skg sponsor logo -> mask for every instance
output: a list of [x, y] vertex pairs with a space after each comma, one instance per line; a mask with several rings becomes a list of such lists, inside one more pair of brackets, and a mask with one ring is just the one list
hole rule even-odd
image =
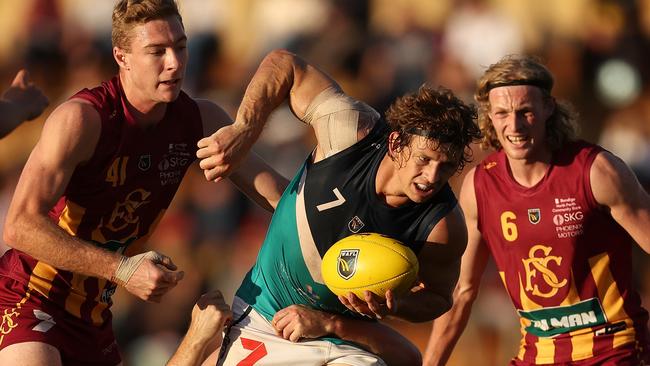
[[553, 220], [554, 224], [557, 226], [563, 225], [563, 224], [567, 223], [567, 224], [572, 222], [579, 221], [583, 220], [584, 216], [581, 210], [576, 212], [574, 212], [562, 214], [558, 214], [554, 215]]
[[571, 197], [569, 198], [555, 198], [555, 206], [552, 210], [553, 214], [552, 220], [556, 228], [556, 233], [559, 238], [570, 238], [579, 236], [584, 232], [582, 223], [584, 216], [582, 209], [576, 198]]
[[170, 143], [168, 147], [168, 153], [166, 153], [158, 164], [158, 168], [160, 176], [160, 181], [163, 186], [170, 184], [178, 184], [182, 178], [183, 173], [182, 169], [188, 165], [192, 160], [191, 154], [188, 151], [188, 145], [184, 143], [175, 144]]

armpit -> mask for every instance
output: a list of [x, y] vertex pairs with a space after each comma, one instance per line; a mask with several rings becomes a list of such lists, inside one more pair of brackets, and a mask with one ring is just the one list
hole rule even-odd
[[303, 121], [313, 126], [318, 143], [325, 157], [330, 156], [351, 146], [368, 134], [380, 117], [379, 113], [365, 103], [354, 99], [335, 88], [331, 87], [322, 91], [312, 102], [307, 109]]

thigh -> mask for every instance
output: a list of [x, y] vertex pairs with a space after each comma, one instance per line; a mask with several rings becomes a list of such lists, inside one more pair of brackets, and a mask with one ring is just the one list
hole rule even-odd
[[327, 353], [327, 348], [316, 344], [310, 347], [305, 347], [298, 343], [293, 343], [271, 333], [261, 332], [247, 327], [234, 326], [229, 329], [224, 338], [222, 346], [222, 353], [219, 358], [217, 365], [222, 366], [251, 365], [261, 366], [278, 365], [289, 365], [320, 366], [324, 365]]
[[0, 313], [3, 317], [0, 327], [0, 350], [8, 349], [7, 354], [13, 354], [12, 349], [28, 347], [32, 344], [38, 345], [39, 349], [35, 350], [34, 358], [46, 351], [38, 351], [55, 349], [60, 363], [67, 364], [95, 366], [116, 366], [122, 361], [112, 332], [110, 320], [100, 326], [96, 326], [86, 323], [63, 310], [38, 293], [32, 291], [20, 284], [4, 278], [0, 278]]
[[236, 327], [231, 329], [227, 337], [230, 341], [228, 345], [224, 344], [224, 354], [216, 365], [223, 366], [246, 365], [267, 366], [272, 365], [331, 366], [386, 366], [384, 362], [377, 356], [359, 348], [347, 345], [338, 345], [322, 340], [305, 340], [293, 343], [273, 334], [264, 334]]
[[0, 365], [44, 366], [61, 366], [62, 363], [59, 351], [53, 346], [45, 343], [37, 342], [25, 342], [23, 343], [12, 344], [0, 350]]
[[[384, 365], [383, 361], [376, 356], [359, 348], [344, 344], [337, 345], [329, 341], [321, 340], [303, 340], [295, 343], [278, 336], [269, 322], [254, 310], [237, 321], [225, 334], [220, 356], [217, 365], [222, 366], [247, 365], [293, 365], [314, 366], [331, 365], [364, 366]], [[233, 310], [236, 319], [242, 313], [240, 301], [237, 297], [233, 303]], [[213, 354], [208, 359], [214, 359]]]
[[350, 366], [386, 366], [386, 363], [378, 356], [362, 349], [345, 344], [331, 344], [330, 350], [327, 359], [326, 365], [331, 366], [337, 366], [341, 365]]
[[50, 347], [43, 346], [48, 344], [51, 348], [59, 349], [58, 339], [63, 335], [59, 333], [59, 327], [56, 327], [58, 321], [58, 315], [53, 313], [46, 305], [42, 304], [41, 299], [36, 293], [20, 283], [0, 276], [0, 312], [2, 319], [0, 326], [0, 351], [13, 345], [27, 343], [34, 343], [38, 349]]

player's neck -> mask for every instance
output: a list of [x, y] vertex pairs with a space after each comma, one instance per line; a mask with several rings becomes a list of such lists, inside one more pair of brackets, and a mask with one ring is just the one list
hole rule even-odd
[[532, 187], [539, 183], [545, 176], [550, 166], [550, 158], [548, 161], [540, 160], [512, 159], [508, 158], [508, 161], [511, 174], [514, 180], [520, 185], [524, 187]]
[[166, 112], [167, 103], [154, 101], [144, 95], [136, 88], [128, 82], [123, 82], [122, 87], [126, 97], [127, 106], [126, 106], [137, 124], [143, 128], [147, 128], [156, 124], [162, 120]]
[[387, 153], [382, 160], [378, 169], [375, 179], [375, 185], [376, 193], [380, 199], [384, 201], [385, 204], [392, 207], [398, 207], [410, 202], [409, 197], [398, 188], [400, 187], [399, 180], [396, 174], [394, 174], [394, 163]]

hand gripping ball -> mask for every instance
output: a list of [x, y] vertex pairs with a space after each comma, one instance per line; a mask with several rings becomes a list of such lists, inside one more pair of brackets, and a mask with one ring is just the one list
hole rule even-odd
[[321, 271], [325, 283], [330, 290], [337, 295], [345, 295], [349, 292], [354, 292], [359, 298], [364, 299], [364, 291], [369, 290], [384, 299], [386, 290], [391, 289], [397, 294], [406, 292], [412, 287], [417, 276], [419, 266], [417, 258], [412, 250], [397, 240], [381, 234], [373, 233], [352, 234], [340, 240], [330, 247], [323, 257]]

